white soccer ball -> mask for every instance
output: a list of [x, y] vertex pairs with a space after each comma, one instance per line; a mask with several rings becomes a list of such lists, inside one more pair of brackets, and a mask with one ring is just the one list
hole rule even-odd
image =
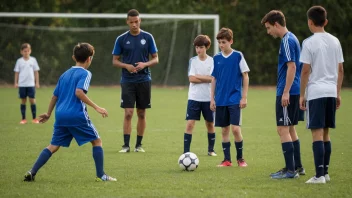
[[179, 167], [183, 170], [189, 171], [193, 171], [197, 168], [199, 164], [199, 160], [195, 153], [189, 152], [188, 152], [181, 155], [178, 160]]

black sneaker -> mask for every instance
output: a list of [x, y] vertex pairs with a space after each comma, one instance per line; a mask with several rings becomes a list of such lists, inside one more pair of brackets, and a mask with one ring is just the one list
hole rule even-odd
[[300, 175], [305, 175], [306, 173], [305, 174], [305, 169], [302, 167], [298, 167], [296, 170], [296, 172]]
[[24, 181], [30, 182], [35, 180], [35, 175], [34, 175], [29, 171], [25, 174], [23, 182]]

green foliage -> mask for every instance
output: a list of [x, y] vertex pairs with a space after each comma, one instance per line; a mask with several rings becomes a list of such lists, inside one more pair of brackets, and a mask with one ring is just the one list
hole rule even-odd
[[[302, 162], [308, 174], [297, 179], [277, 181], [269, 178], [269, 174], [283, 167], [284, 163], [281, 147], [275, 124], [275, 90], [249, 90], [248, 107], [243, 110], [243, 118], [244, 156], [249, 166], [245, 168], [234, 167], [222, 168], [215, 167], [223, 158], [221, 143], [221, 129], [216, 128], [216, 137], [215, 150], [219, 156], [215, 157], [207, 157], [207, 134], [203, 119], [196, 123], [192, 140], [191, 151], [197, 154], [200, 160], [199, 168], [193, 172], [185, 172], [178, 169], [177, 160], [183, 150], [183, 135], [186, 124], [185, 116], [187, 89], [152, 89], [152, 108], [147, 111], [147, 128], [143, 143], [146, 153], [117, 153], [123, 144], [122, 128], [124, 111], [116, 104], [119, 104], [120, 89], [91, 87], [87, 95], [95, 102], [108, 110], [110, 116], [104, 119], [88, 106], [89, 115], [102, 138], [105, 158], [105, 171], [119, 180], [115, 183], [98, 183], [94, 181], [95, 170], [90, 143], [79, 148], [73, 139], [70, 148], [61, 148], [38, 173], [34, 183], [22, 182], [24, 173], [29, 170], [44, 147], [50, 143], [53, 128], [54, 116], [47, 123], [38, 125], [29, 123], [25, 125], [20, 125], [20, 101], [15, 99], [18, 89], [0, 88], [2, 99], [0, 106], [0, 145], [0, 193], [1, 197], [318, 197], [350, 197], [352, 177], [350, 173], [352, 152], [350, 115], [352, 111], [352, 90], [342, 90], [342, 106], [337, 112], [337, 128], [331, 132], [332, 146], [332, 153], [329, 171], [331, 182], [324, 185], [308, 185], [303, 183], [314, 175], [314, 164], [312, 152], [311, 134], [305, 127], [305, 123], [300, 123], [297, 128], [301, 143]], [[37, 89], [37, 113], [46, 112], [54, 87]], [[131, 147], [136, 140], [136, 113], [132, 122]], [[235, 147], [232, 142], [231, 153], [233, 160], [236, 155]], [[30, 109], [27, 104], [27, 117], [30, 118]], [[231, 142], [235, 141], [231, 134]]]
[[[138, 9], [141, 13], [202, 14], [219, 14], [221, 26], [225, 26], [233, 29], [235, 36], [234, 48], [243, 52], [251, 71], [250, 76], [251, 84], [262, 85], [276, 85], [277, 61], [277, 54], [280, 40], [267, 35], [265, 29], [260, 23], [262, 17], [272, 9], [279, 9], [283, 11], [286, 17], [288, 29], [294, 33], [301, 42], [311, 35], [307, 26], [306, 11], [313, 5], [322, 5], [327, 9], [329, 22], [325, 30], [340, 39], [343, 50], [345, 62], [345, 73], [344, 86], [352, 86], [351, 50], [348, 45], [352, 42], [352, 37], [350, 33], [352, 16], [352, 1], [334, 0], [312, 0], [300, 1], [268, 0], [264, 1], [252, 0], [186, 0], [164, 1], [160, 0], [148, 1], [133, 1], [129, 0], [113, 1], [100, 1], [96, 0], [84, 1], [62, 0], [49, 1], [37, 0], [30, 1], [18, 0], [2, 2], [0, 6], [2, 12], [50, 12], [73, 13], [125, 13], [132, 8]], [[38, 32], [22, 29], [17, 32], [5, 27], [1, 33], [0, 48], [6, 53], [0, 53], [0, 82], [7, 83], [13, 83], [13, 69], [15, 61], [19, 56], [19, 47], [21, 43], [26, 42], [34, 43], [33, 54], [37, 58], [42, 69], [41, 74], [41, 82], [45, 84], [54, 84], [59, 76], [72, 62], [70, 58], [70, 51], [77, 42], [90, 42], [97, 48], [97, 56], [100, 52], [99, 63], [90, 69], [95, 72], [92, 84], [118, 84], [120, 76], [120, 70], [112, 67], [112, 57], [110, 53], [117, 36], [123, 32], [86, 33], [58, 32], [52, 33], [45, 31]], [[45, 18], [0, 18], [0, 25], [4, 23], [9, 24], [36, 25], [56, 27], [102, 27], [124, 25], [124, 20], [108, 20], [100, 19], [80, 20], [60, 18], [49, 19]], [[153, 68], [153, 84], [161, 84], [164, 80], [167, 61], [169, 54], [170, 32], [166, 32], [164, 28], [145, 29], [154, 35], [159, 48], [160, 64]], [[173, 59], [169, 85], [184, 85], [188, 84], [186, 75], [189, 56], [189, 47], [183, 52], [175, 52]], [[178, 38], [176, 45], [183, 46], [189, 46], [191, 41], [188, 37], [192, 31], [189, 26], [180, 25], [177, 30]], [[202, 26], [202, 34], [213, 35], [212, 24]], [[172, 23], [170, 24], [166, 29], [171, 29]]]

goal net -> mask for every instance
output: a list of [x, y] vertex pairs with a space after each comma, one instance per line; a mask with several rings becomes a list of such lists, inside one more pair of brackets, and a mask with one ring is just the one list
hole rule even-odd
[[[1, 35], [0, 46], [1, 50], [0, 57], [0, 83], [13, 83], [13, 69], [17, 58], [21, 57], [20, 53], [20, 45], [26, 42], [30, 43], [32, 47], [32, 56], [36, 57], [41, 68], [40, 75], [41, 84], [55, 84], [62, 73], [75, 63], [71, 59], [73, 46], [79, 42], [89, 42], [94, 46], [96, 51], [92, 65], [89, 69], [93, 72], [92, 85], [114, 85], [119, 84], [121, 75], [121, 69], [112, 66], [112, 52], [116, 38], [121, 34], [127, 31], [128, 27], [126, 23], [126, 14], [70, 14], [48, 13], [0, 13], [0, 21]], [[159, 58], [159, 64], [151, 68], [152, 76], [152, 83], [155, 85], [179, 86], [188, 84], [188, 78], [187, 74], [189, 58], [196, 55], [193, 45], [194, 38], [199, 34], [205, 34], [212, 38], [212, 47], [208, 50], [208, 54], [212, 55], [218, 51], [217, 43], [214, 37], [219, 28], [219, 19], [217, 15], [201, 15], [141, 14], [141, 29], [151, 33], [153, 35], [157, 45]]]

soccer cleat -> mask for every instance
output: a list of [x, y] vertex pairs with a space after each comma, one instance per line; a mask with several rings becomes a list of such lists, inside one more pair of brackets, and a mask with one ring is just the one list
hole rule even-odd
[[212, 152], [208, 152], [208, 156], [217, 156], [217, 155], [213, 150]]
[[281, 172], [281, 174], [279, 173], [271, 176], [272, 179], [289, 179], [298, 178], [299, 176], [300, 175], [296, 172], [293, 172], [288, 171], [284, 172]]
[[305, 174], [305, 169], [303, 167], [299, 167], [296, 169], [296, 173], [297, 171], [299, 175], [305, 175], [306, 173]]
[[99, 182], [104, 181], [117, 181], [117, 179], [109, 176], [105, 174], [100, 178], [96, 177], [95, 181]]
[[33, 118], [32, 123], [37, 124], [41, 123], [38, 121], [40, 120], [35, 119], [34, 120]]
[[325, 174], [325, 180], [326, 182], [330, 182], [331, 180], [329, 174]]
[[139, 146], [135, 148], [134, 151], [135, 152], [143, 152], [144, 154], [145, 150], [140, 146]]
[[130, 152], [130, 148], [128, 147], [123, 146], [121, 150], [118, 152], [123, 153], [125, 153]]
[[218, 167], [227, 167], [232, 166], [232, 162], [228, 160], [225, 160], [221, 162], [222, 163], [216, 166]]
[[279, 175], [284, 173], [288, 170], [285, 168], [283, 168], [278, 171], [274, 173], [271, 173], [270, 176]]
[[24, 119], [20, 121], [20, 124], [26, 124], [27, 123], [26, 119]]
[[304, 183], [319, 184], [325, 184], [326, 182], [326, 180], [324, 176], [318, 177], [320, 178], [316, 178], [316, 176], [314, 176], [307, 181]]
[[24, 180], [22, 181], [25, 181], [30, 182], [35, 180], [35, 175], [34, 175], [29, 171], [25, 173], [27, 174], [24, 175]]
[[247, 167], [248, 165], [242, 157], [241, 159], [237, 160], [237, 163], [239, 167]]

